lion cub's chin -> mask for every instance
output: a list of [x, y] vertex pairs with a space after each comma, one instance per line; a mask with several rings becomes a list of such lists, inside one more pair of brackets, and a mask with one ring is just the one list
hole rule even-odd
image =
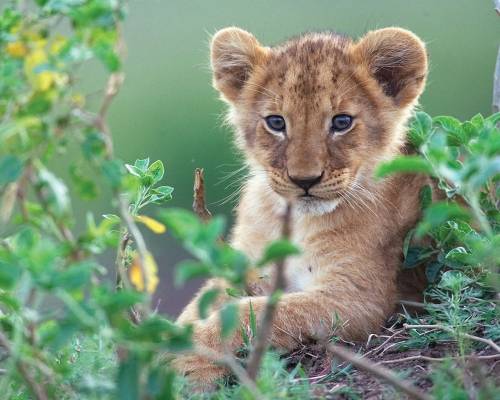
[[340, 203], [340, 199], [335, 199], [329, 200], [310, 198], [298, 198], [294, 203], [294, 209], [297, 213], [304, 214], [310, 214], [319, 216], [325, 214], [329, 213], [335, 210]]

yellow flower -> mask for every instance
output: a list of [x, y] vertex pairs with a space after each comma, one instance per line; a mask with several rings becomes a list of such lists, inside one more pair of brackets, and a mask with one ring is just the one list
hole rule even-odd
[[58, 55], [67, 43], [67, 39], [63, 36], [59, 35], [55, 37], [50, 46], [50, 54], [54, 55]]
[[83, 108], [85, 104], [86, 101], [85, 96], [79, 93], [76, 93], [71, 96], [71, 102], [75, 107], [79, 108]]
[[[129, 274], [130, 280], [137, 290], [141, 292], [145, 290], [145, 280], [147, 283], [147, 292], [151, 294], [154, 293], [159, 282], [158, 273], [158, 268], [156, 263], [151, 253], [147, 253], [145, 260], [144, 268], [141, 270], [140, 258], [138, 254], [135, 255], [132, 263], [129, 269]], [[146, 280], [143, 274], [143, 269], [146, 276]]]
[[35, 68], [43, 64], [47, 63], [48, 60], [47, 55], [44, 50], [36, 49], [26, 56], [25, 60], [24, 65], [25, 74], [30, 78], [33, 74]]
[[17, 41], [16, 42], [12, 42], [7, 44], [6, 47], [6, 51], [11, 57], [16, 58], [21, 58], [25, 57], [27, 53], [27, 49], [25, 45], [21, 42]]
[[146, 226], [153, 232], [157, 234], [161, 234], [165, 233], [166, 229], [165, 225], [159, 222], [154, 219], [147, 216], [142, 215], [140, 216], [136, 216], [135, 219]]
[[54, 83], [56, 79], [56, 75], [54, 72], [50, 71], [43, 71], [37, 74], [36, 74], [33, 81], [35, 89], [42, 92], [46, 91], [50, 89]]

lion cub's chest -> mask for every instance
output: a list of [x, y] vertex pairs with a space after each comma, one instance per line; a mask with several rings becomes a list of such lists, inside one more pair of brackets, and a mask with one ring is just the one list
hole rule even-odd
[[322, 270], [319, 256], [315, 251], [314, 245], [310, 241], [306, 239], [311, 232], [307, 229], [295, 228], [295, 232], [291, 238], [292, 242], [298, 246], [303, 251], [300, 255], [288, 258], [285, 267], [285, 274], [287, 282], [287, 292], [294, 292], [306, 290], [318, 285], [322, 274]]
[[302, 256], [294, 257], [287, 260], [285, 268], [286, 268], [285, 273], [287, 284], [286, 292], [292, 292], [303, 291], [315, 286], [318, 276], [318, 268], [313, 266], [308, 257]]

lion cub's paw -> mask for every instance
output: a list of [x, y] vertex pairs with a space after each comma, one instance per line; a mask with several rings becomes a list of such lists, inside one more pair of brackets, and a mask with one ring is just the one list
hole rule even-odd
[[193, 389], [198, 392], [209, 392], [213, 391], [217, 388], [216, 381], [229, 374], [228, 370], [224, 367], [217, 364], [205, 358], [195, 355], [182, 355], [173, 360], [172, 365], [177, 372], [187, 377], [189, 382], [193, 384]]

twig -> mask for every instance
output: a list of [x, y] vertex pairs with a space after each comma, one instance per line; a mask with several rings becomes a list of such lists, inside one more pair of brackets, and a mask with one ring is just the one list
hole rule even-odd
[[430, 400], [432, 399], [409, 382], [400, 378], [390, 370], [386, 368], [376, 364], [371, 361], [356, 354], [338, 345], [330, 344], [327, 348], [334, 355], [339, 358], [354, 365], [356, 368], [364, 371], [386, 381], [415, 399], [424, 400]]
[[[136, 245], [139, 258], [139, 265], [144, 281], [144, 287], [148, 289], [149, 280], [149, 276], [146, 270], [146, 263], [148, 252], [144, 239], [140, 231], [134, 221], [128, 209], [129, 205], [123, 196], [118, 195], [118, 198], [120, 210], [120, 213], [127, 228]], [[146, 311], [149, 312], [150, 306], [148, 302]]]
[[[31, 176], [33, 188], [36, 196], [39, 202], [44, 206], [44, 210], [47, 214], [53, 220], [54, 224], [57, 229], [59, 233], [61, 238], [70, 243], [72, 248], [75, 248], [76, 241], [72, 232], [67, 226], [60, 222], [60, 218], [57, 217], [50, 209], [48, 201], [44, 192], [38, 183], [33, 176]], [[79, 251], [74, 252], [74, 257], [76, 260], [80, 259], [81, 255]]]
[[206, 222], [211, 219], [212, 216], [210, 212], [206, 207], [205, 195], [204, 176], [204, 170], [201, 168], [196, 168], [194, 174], [193, 200], [193, 206], [192, 204], [193, 211], [197, 214], [201, 221]]
[[108, 158], [112, 158], [114, 150], [113, 149], [113, 145], [112, 136], [106, 120], [108, 110], [113, 100], [118, 93], [124, 81], [125, 77], [123, 73], [114, 73], [109, 76], [106, 86], [106, 88], [102, 103], [98, 113], [93, 122], [95, 127], [104, 134], [106, 145], [106, 154]]
[[[47, 400], [48, 398], [47, 394], [44, 387], [40, 384], [32, 377], [23, 361], [19, 359], [16, 360], [16, 365], [19, 372], [23, 377], [33, 394], [37, 400]], [[8, 354], [12, 354], [11, 346], [6, 336], [0, 331], [0, 344], [5, 350]]]
[[[405, 329], [437, 329], [446, 331], [453, 334], [457, 334], [452, 328], [446, 326], [440, 325], [416, 325], [404, 324]], [[500, 354], [500, 346], [493, 342], [492, 340], [465, 333], [458, 333], [460, 335], [469, 339], [481, 342], [486, 344], [495, 350]]]
[[496, 11], [499, 16], [500, 16], [500, 0], [493, 0], [494, 6]]
[[[285, 259], [282, 259], [276, 263], [275, 268], [274, 284], [263, 314], [261, 318], [260, 325], [256, 338], [255, 346], [250, 354], [247, 369], [249, 377], [255, 381], [263, 355], [268, 345], [268, 339], [271, 332], [275, 313], [278, 302], [276, 298], [277, 294], [285, 289], [286, 282], [285, 280], [284, 269]], [[288, 239], [290, 235], [291, 205], [288, 203], [283, 217], [282, 238]]]
[[[117, 274], [122, 282], [127, 282], [123, 268], [123, 255], [126, 247], [131, 237], [135, 241], [139, 258], [139, 265], [144, 281], [144, 288], [148, 287], [149, 276], [145, 268], [148, 251], [144, 239], [133, 218], [129, 210], [129, 204], [120, 192], [116, 192], [115, 195], [119, 205], [120, 214], [130, 235], [124, 234], [118, 248], [117, 260], [121, 260], [122, 265], [117, 265]], [[123, 84], [125, 77], [124, 73], [112, 73], [108, 79], [104, 95], [98, 113], [90, 122], [103, 133], [106, 141], [106, 159], [112, 159], [114, 154], [112, 135], [107, 122], [107, 114], [114, 98], [115, 98]], [[124, 43], [120, 25], [116, 23], [118, 35], [116, 50], [121, 55], [124, 50]], [[140, 317], [136, 310], [132, 309], [130, 313], [132, 320], [137, 321]], [[149, 313], [150, 309], [150, 304], [148, 303], [143, 311]]]
[[374, 353], [375, 354], [380, 350], [388, 343], [392, 340], [394, 339], [394, 337], [400, 334], [405, 330], [403, 329], [398, 329], [391, 335], [381, 344], [375, 348], [365, 353], [364, 356], [366, 357], [370, 354]]
[[115, 262], [116, 272], [116, 276], [115, 280], [116, 284], [116, 289], [119, 290], [123, 288], [124, 286], [128, 289], [130, 287], [130, 283], [128, 279], [124, 265], [126, 249], [130, 241], [130, 235], [126, 229], [122, 229], [121, 238], [119, 246], [117, 252]]
[[[493, 92], [493, 104], [492, 102], [493, 113], [500, 112], [500, 48], [499, 46], [497, 57], [494, 75]], [[500, 0], [493, 0], [494, 6], [497, 13], [500, 17]]]
[[411, 301], [407, 300], [400, 300], [399, 303], [404, 306], [407, 306], [412, 307], [425, 309], [427, 306], [427, 304], [420, 302]]
[[401, 358], [397, 359], [387, 360], [383, 360], [376, 363], [377, 364], [391, 364], [403, 362], [407, 361], [420, 360], [434, 362], [439, 362], [449, 360], [463, 360], [461, 359], [470, 360], [485, 360], [496, 359], [500, 358], [500, 354], [494, 354], [492, 355], [482, 355], [484, 356], [476, 355], [469, 355], [461, 357], [462, 356], [438, 357], [430, 357], [422, 355], [418, 355]]

